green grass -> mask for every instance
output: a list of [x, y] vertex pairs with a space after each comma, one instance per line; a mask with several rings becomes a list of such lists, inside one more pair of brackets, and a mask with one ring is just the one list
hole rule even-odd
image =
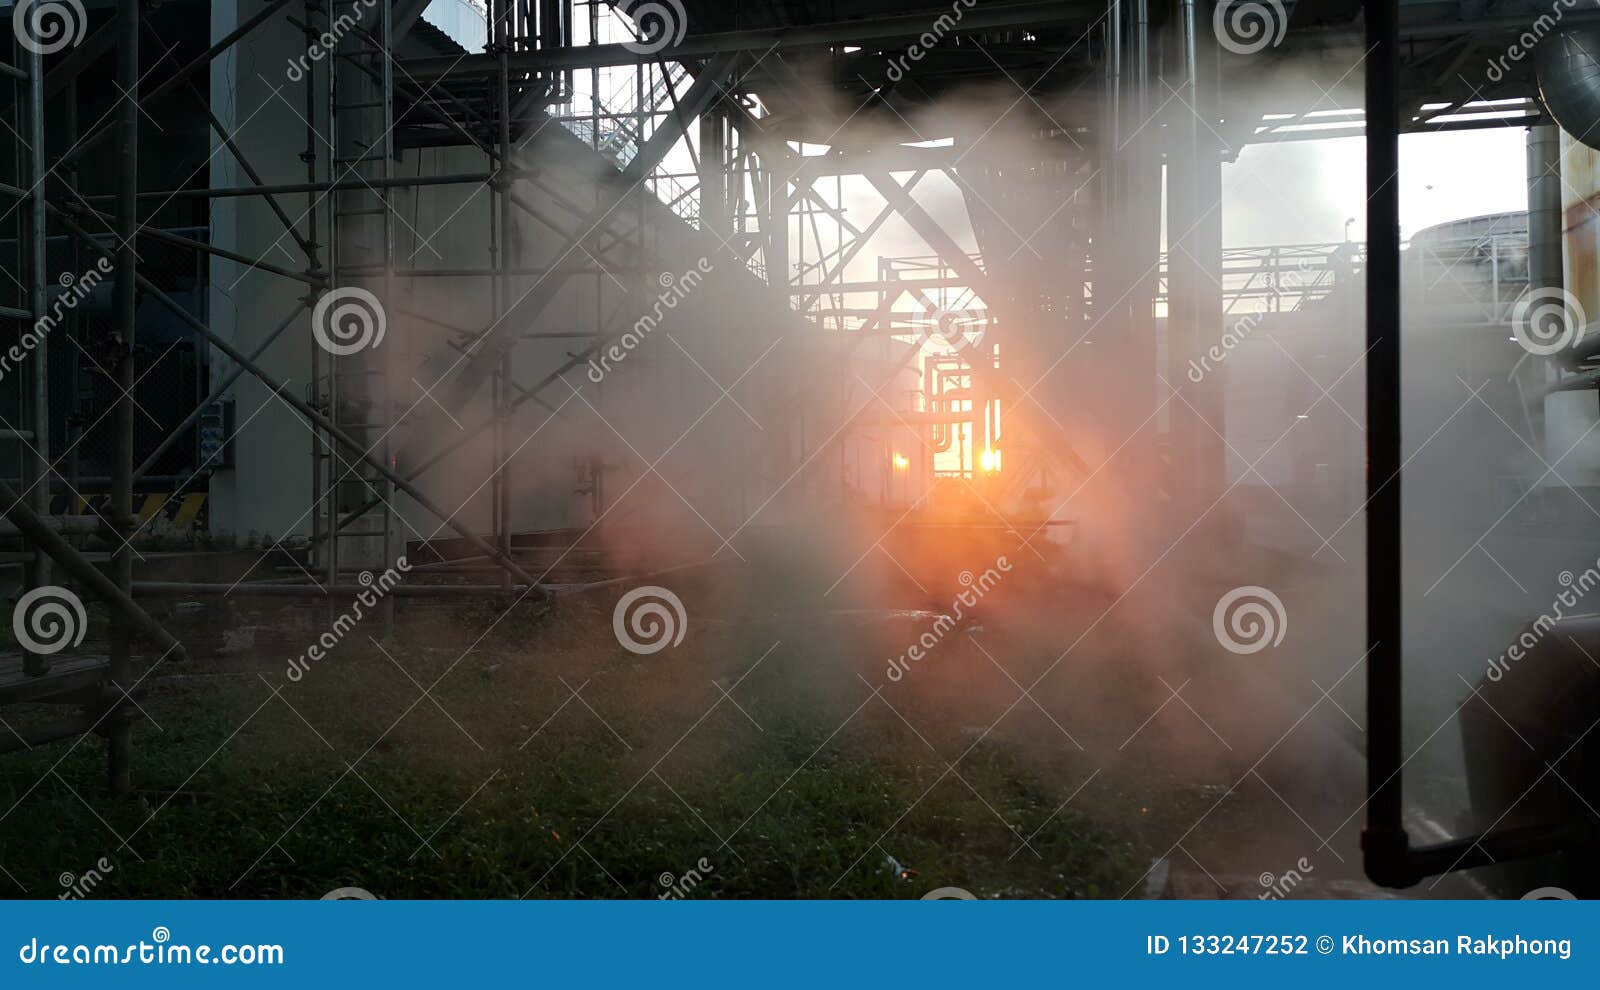
[[[1139, 873], [1133, 848], [1062, 804], [1073, 787], [1043, 780], [1021, 753], [939, 727], [955, 723], [939, 706], [897, 694], [893, 711], [853, 677], [817, 684], [819, 642], [777, 647], [725, 701], [711, 679], [730, 689], [762, 653], [767, 631], [742, 628], [698, 635], [677, 652], [640, 658], [616, 648], [604, 608], [579, 605], [554, 622], [544, 606], [523, 610], [462, 656], [486, 623], [464, 624], [472, 633], [439, 636], [428, 622], [408, 623], [386, 656], [359, 631], [295, 685], [281, 676], [286, 656], [268, 655], [223, 677], [201, 662], [159, 672], [142, 704], [152, 718], [135, 726], [136, 797], [116, 801], [105, 792], [103, 744], [96, 736], [0, 759], [0, 862], [10, 896], [55, 897], [63, 873], [81, 875], [103, 857], [113, 865], [95, 897], [317, 897], [338, 886], [359, 886], [385, 898], [656, 897], [664, 874], [681, 877], [703, 859], [712, 866], [690, 897], [917, 897], [934, 888], [956, 885], [986, 898], [1119, 896]], [[915, 874], [900, 878], [884, 864], [888, 853]], [[418, 690], [449, 670], [432, 694], [448, 715]]]

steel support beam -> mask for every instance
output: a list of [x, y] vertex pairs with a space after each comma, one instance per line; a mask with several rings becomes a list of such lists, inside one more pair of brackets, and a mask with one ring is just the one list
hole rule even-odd
[[[921, 37], [942, 16], [948, 17], [951, 9], [946, 5], [912, 13], [803, 26], [746, 30], [691, 36], [663, 52], [644, 51], [640, 45], [609, 44], [519, 51], [511, 54], [508, 67], [515, 72], [552, 72], [642, 64], [666, 58], [681, 62], [749, 52], [760, 55], [796, 50]], [[1042, 28], [1091, 22], [1100, 12], [1099, 4], [1082, 0], [1052, 0], [1045, 2], [1003, 4], [980, 4], [964, 12], [954, 32], [969, 33], [1008, 28]], [[401, 63], [412, 78], [423, 80], [445, 77], [491, 77], [499, 71], [497, 59], [490, 54], [405, 60]]]

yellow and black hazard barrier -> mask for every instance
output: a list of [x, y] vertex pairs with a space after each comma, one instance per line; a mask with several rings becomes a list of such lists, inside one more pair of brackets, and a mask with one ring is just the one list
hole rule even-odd
[[[158, 515], [173, 525], [186, 528], [205, 525], [208, 494], [203, 492], [193, 493], [136, 493], [134, 497], [135, 511], [141, 522], [147, 522]], [[57, 515], [100, 515], [110, 498], [108, 493], [71, 495], [53, 495], [51, 501], [51, 513]]]

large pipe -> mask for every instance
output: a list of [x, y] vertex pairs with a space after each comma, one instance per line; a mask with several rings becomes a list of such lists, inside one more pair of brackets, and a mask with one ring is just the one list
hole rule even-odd
[[[49, 512], [51, 466], [49, 458], [50, 439], [48, 346], [37, 346], [30, 355], [28, 379], [30, 406], [27, 424], [33, 435], [29, 449], [31, 483], [28, 492], [34, 512], [41, 515]], [[44, 122], [44, 61], [40, 46], [29, 46], [28, 66], [29, 88], [29, 107], [28, 111], [30, 176], [36, 190], [41, 190], [46, 174], [46, 136]], [[46, 316], [48, 275], [47, 252], [47, 211], [44, 195], [29, 197], [30, 257], [29, 262], [31, 319], [38, 324]], [[30, 563], [28, 581], [30, 587], [39, 588], [51, 584], [50, 558], [36, 545]], [[32, 674], [42, 674], [48, 667], [48, 657], [30, 652], [25, 655], [25, 669]]]
[[1409, 886], [1418, 880], [1402, 818], [1402, 757], [1401, 404], [1401, 272], [1399, 198], [1398, 13], [1394, 0], [1363, 0], [1367, 37], [1365, 95], [1367, 212], [1366, 361], [1367, 481], [1366, 544], [1367, 624], [1367, 819], [1362, 838], [1365, 872], [1374, 882], [1391, 887]]
[[1535, 51], [1535, 65], [1541, 98], [1552, 118], [1577, 140], [1591, 147], [1600, 148], [1600, 27], [1569, 28], [1540, 41]]

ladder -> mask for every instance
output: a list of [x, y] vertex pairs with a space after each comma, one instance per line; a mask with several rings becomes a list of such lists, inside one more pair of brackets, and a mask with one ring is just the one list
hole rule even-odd
[[[329, 25], [347, 25], [329, 58], [327, 176], [331, 183], [358, 187], [330, 192], [328, 244], [329, 291], [314, 315], [312, 342], [312, 401], [339, 429], [388, 464], [394, 464], [395, 435], [394, 343], [382, 346], [386, 324], [394, 308], [395, 220], [390, 181], [394, 180], [394, 63], [391, 51], [393, 0], [327, 0]], [[394, 484], [323, 433], [313, 444], [314, 530], [318, 569], [330, 586], [352, 571], [387, 569], [398, 557]], [[392, 600], [384, 599], [385, 635], [392, 629]], [[376, 504], [341, 528], [340, 520], [376, 499]]]

